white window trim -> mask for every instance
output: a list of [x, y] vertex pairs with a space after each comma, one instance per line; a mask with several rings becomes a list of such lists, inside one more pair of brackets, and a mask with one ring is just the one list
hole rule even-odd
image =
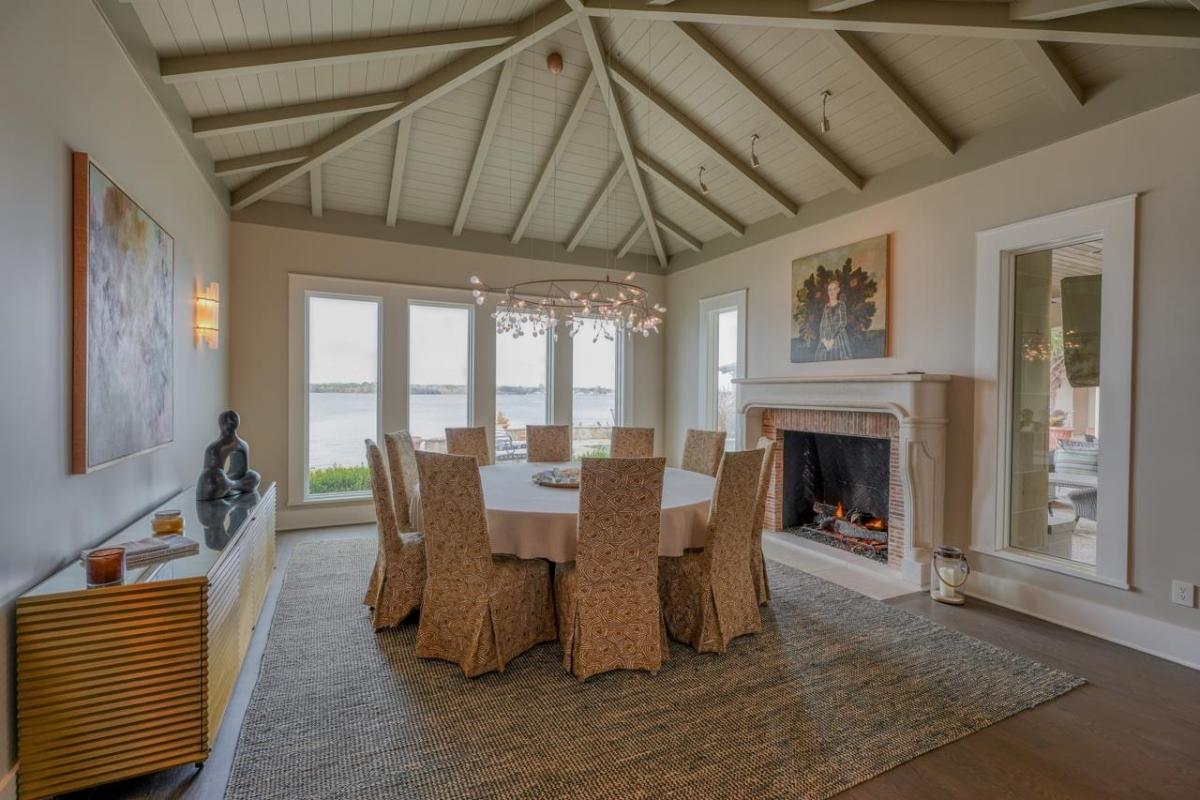
[[299, 421], [300, 429], [300, 461], [289, 466], [293, 470], [289, 483], [289, 503], [297, 504], [295, 497], [298, 489], [298, 504], [305, 505], [357, 501], [370, 498], [370, 491], [334, 493], [319, 495], [310, 495], [309, 444], [308, 425], [310, 392], [309, 357], [309, 301], [313, 298], [330, 298], [375, 303], [377, 311], [376, 400], [375, 440], [380, 441], [384, 401], [383, 388], [383, 331], [385, 322], [383, 297], [378, 296], [334, 291], [302, 290], [301, 331], [302, 347]]
[[[737, 334], [738, 338], [736, 378], [746, 378], [747, 326], [747, 289], [742, 289], [720, 295], [699, 300], [698, 357], [698, 380], [699, 384], [698, 427], [702, 429], [715, 429], [717, 397], [710, 377], [715, 366], [718, 330], [716, 320], [721, 311], [736, 309], [738, 313]], [[726, 433], [734, 437], [734, 449], [742, 449], [745, 444], [741, 441], [744, 427], [742, 414], [738, 413], [734, 429]]]
[[[406, 389], [406, 409], [405, 428], [411, 431], [411, 360], [410, 356], [412, 344], [411, 328], [412, 322], [411, 308], [418, 306], [450, 308], [458, 308], [467, 311], [468, 346], [467, 381], [467, 427], [480, 425], [476, 412], [477, 404], [476, 393], [478, 386], [475, 373], [476, 329], [475, 303], [434, 300], [415, 297], [409, 297], [405, 305], [406, 312], [404, 375], [404, 385]], [[494, 433], [494, 409], [492, 419], [482, 424]], [[495, 393], [494, 371], [493, 369], [492, 391], [493, 397]]]
[[[1134, 323], [1136, 194], [977, 233], [975, 392], [976, 396], [975, 438], [976, 480], [973, 504], [972, 549], [995, 557], [1123, 589], [1129, 589], [1129, 511], [1132, 415], [1132, 370]], [[1012, 305], [1014, 260], [1017, 254], [1101, 238], [1104, 243], [1104, 281], [1101, 310], [1104, 338], [1101, 356], [1102, 394], [1100, 428], [1103, 432], [1098, 521], [1097, 560], [1095, 568], [1066, 559], [1013, 548], [1008, 543], [1010, 521]]]

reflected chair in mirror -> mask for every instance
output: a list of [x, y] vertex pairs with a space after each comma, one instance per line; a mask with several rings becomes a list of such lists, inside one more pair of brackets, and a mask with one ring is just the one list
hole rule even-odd
[[465, 427], [463, 428], [445, 428], [447, 453], [453, 455], [470, 455], [475, 457], [479, 466], [486, 466], [493, 463], [488, 441], [486, 427]]
[[685, 470], [712, 476], [716, 475], [724, 450], [726, 435], [723, 431], [713, 431], [689, 429], [686, 436], [681, 468]]
[[617, 426], [612, 429], [610, 448], [610, 458], [650, 458], [654, 456], [654, 438], [655, 432], [653, 428], [626, 427]]
[[527, 458], [529, 462], [567, 462], [572, 460], [571, 435], [571, 428], [567, 425], [527, 425]]
[[703, 550], [686, 552], [680, 557], [661, 557], [659, 564], [659, 588], [668, 630], [671, 636], [690, 645], [699, 652], [725, 652], [730, 641], [740, 635], [760, 632], [762, 627], [751, 567], [751, 533], [755, 521], [759, 479], [764, 455], [761, 450], [724, 453], [718, 473], [708, 521]]
[[658, 589], [658, 555], [665, 458], [603, 459], [584, 458], [582, 462], [579, 503], [577, 556], [575, 562], [557, 565], [555, 575], [555, 598], [564, 668], [582, 681], [598, 673], [619, 669], [645, 670], [656, 674], [669, 652]]
[[770, 600], [770, 592], [762, 544], [762, 538], [765, 521], [766, 504], [775, 464], [775, 442], [767, 437], [760, 437], [757, 443], [757, 449], [764, 451], [758, 485], [754, 526], [752, 532], [750, 560], [755, 587], [758, 605], [767, 605]]
[[[406, 430], [384, 435], [384, 447], [387, 459], [392, 499], [392, 507], [400, 534], [414, 532], [410, 516], [410, 499], [415, 491], [416, 483], [415, 448], [411, 437]], [[369, 606], [374, 606], [383, 567], [382, 558], [377, 558], [363, 603]]]
[[376, 631], [397, 626], [420, 606], [426, 578], [426, 564], [424, 544], [420, 533], [404, 533], [400, 531], [393, 505], [392, 495], [382, 453], [375, 442], [369, 439], [366, 442], [366, 454], [377, 521], [378, 541], [376, 567], [364, 602], [373, 609], [373, 623]]
[[479, 470], [473, 457], [420, 452], [416, 453], [428, 572], [415, 648], [417, 657], [455, 662], [468, 678], [505, 669], [507, 662], [537, 644], [557, 638], [548, 561], [492, 555]]

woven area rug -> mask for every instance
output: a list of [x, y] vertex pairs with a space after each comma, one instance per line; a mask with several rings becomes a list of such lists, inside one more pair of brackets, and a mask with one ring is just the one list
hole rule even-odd
[[415, 622], [375, 636], [361, 599], [375, 553], [375, 542], [366, 539], [301, 545], [293, 554], [280, 595], [258, 681], [243, 725], [226, 795], [229, 800], [489, 798], [824, 798], [1080, 685], [1084, 681], [812, 576], [772, 563], [773, 602], [764, 612], [764, 634], [736, 639], [724, 656], [700, 655], [677, 643], [660, 674], [610, 672], [581, 685], [562, 670], [558, 644], [545, 644], [513, 660], [505, 673], [466, 680], [454, 665], [414, 657]]

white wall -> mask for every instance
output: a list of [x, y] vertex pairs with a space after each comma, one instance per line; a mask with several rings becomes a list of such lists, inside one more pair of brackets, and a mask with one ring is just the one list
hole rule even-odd
[[[0, 267], [3, 289], [0, 293], [0, 463], [0, 626], [5, 644], [0, 661], [0, 797], [15, 790], [2, 784], [14, 761], [12, 608], [14, 597], [92, 543], [124, 525], [196, 478], [204, 445], [216, 435], [216, 417], [227, 398], [227, 346], [212, 352], [193, 348], [191, 299], [194, 278], [228, 283], [228, 213], [203, 180], [91, 2], [72, 0], [35, 2], [5, 2], [0, 10]], [[83, 477], [69, 475], [69, 434], [71, 339], [71, 150], [86, 151], [175, 237], [175, 444]]]
[[[1138, 222], [1132, 536], [1132, 579], [1135, 589], [1127, 592], [978, 555], [973, 585], [998, 600], [1188, 661], [1198, 642], [1200, 611], [1171, 605], [1168, 592], [1171, 578], [1200, 582], [1200, 542], [1188, 520], [1200, 465], [1200, 379], [1195, 350], [1200, 336], [1200, 170], [1200, 97], [1193, 97], [675, 274], [668, 277], [667, 398], [668, 453], [678, 457], [685, 429], [698, 423], [695, 387], [699, 299], [740, 288], [749, 288], [748, 377], [920, 370], [958, 375], [951, 388], [946, 514], [947, 539], [966, 547], [969, 541], [973, 462], [994, 454], [973, 452], [973, 415], [975, 231], [1140, 191]], [[891, 312], [892, 358], [816, 365], [789, 363], [790, 263], [794, 258], [883, 233], [893, 233]], [[1087, 602], [1089, 622], [1066, 610], [1065, 595]], [[1137, 620], [1150, 621], [1137, 636]], [[1111, 628], [1118, 617], [1123, 634]]]
[[[470, 275], [478, 275], [490, 286], [506, 286], [518, 281], [550, 277], [604, 277], [603, 269], [454, 250], [234, 221], [231, 236], [232, 280], [231, 401], [242, 417], [242, 433], [251, 444], [254, 467], [281, 486], [280, 498], [287, 498], [288, 418], [288, 273], [447, 287], [468, 287]], [[663, 441], [663, 336], [633, 339], [633, 418], [626, 423], [657, 428], [659, 442]], [[280, 528], [373, 520], [370, 503], [362, 500], [349, 507], [281, 508]], [[636, 280], [657, 302], [665, 292], [665, 278], [655, 275], [638, 275]], [[479, 347], [476, 351], [476, 375], [494, 374], [494, 347]]]

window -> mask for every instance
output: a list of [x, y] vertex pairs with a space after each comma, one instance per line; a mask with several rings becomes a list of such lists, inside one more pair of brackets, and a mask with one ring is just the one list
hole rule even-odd
[[977, 233], [975, 415], [975, 453], [994, 454], [994, 469], [983, 463], [989, 479], [975, 486], [972, 547], [1000, 558], [1125, 589], [1129, 589], [1129, 522], [1136, 196], [1129, 196]]
[[1022, 253], [1014, 256], [1013, 313], [1010, 444], [1011, 458], [1009, 546], [1095, 567], [1098, 530], [1099, 466], [1103, 441], [1099, 421], [1103, 241], [1098, 240]]
[[726, 450], [740, 449], [738, 412], [735, 405], [736, 395], [733, 379], [745, 376], [745, 316], [746, 292], [742, 290], [700, 301], [700, 428], [727, 432]]
[[618, 367], [623, 349], [622, 334], [606, 334], [597, 320], [587, 318], [572, 338], [572, 422], [573, 452], [575, 457], [608, 455], [612, 427], [620, 421], [621, 398], [618, 389]]
[[307, 376], [305, 453], [306, 461], [305, 498], [320, 499], [368, 495], [370, 485], [365, 456], [364, 439], [379, 439], [380, 301], [376, 298], [313, 294], [306, 295], [305, 371]]
[[409, 430], [418, 449], [445, 452], [445, 428], [450, 427], [464, 427], [472, 424], [473, 312], [472, 306], [410, 302], [409, 307]]
[[496, 337], [495, 456], [497, 461], [518, 461], [527, 459], [526, 432], [528, 424], [546, 424], [549, 418], [549, 378], [548, 365], [551, 361], [552, 337], [524, 335], [515, 339], [511, 333], [497, 333]]

